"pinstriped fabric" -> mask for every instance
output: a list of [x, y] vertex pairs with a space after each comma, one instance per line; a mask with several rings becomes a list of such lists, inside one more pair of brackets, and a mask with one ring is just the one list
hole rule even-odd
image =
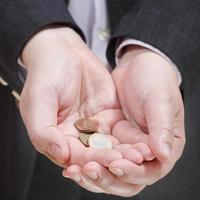
[[196, 0], [170, 0], [172, 1], [164, 0], [161, 1], [157, 0], [147, 0], [142, 2], [138, 9], [133, 5], [131, 9], [124, 15], [117, 26], [112, 39], [108, 47], [107, 56], [112, 66], [116, 65], [115, 64], [114, 58], [116, 38], [130, 37], [142, 41], [151, 45], [162, 51], [166, 55], [178, 66], [183, 78], [183, 83], [182, 87], [188, 94], [192, 92], [199, 79], [200, 69], [199, 65], [200, 61], [200, 1]]

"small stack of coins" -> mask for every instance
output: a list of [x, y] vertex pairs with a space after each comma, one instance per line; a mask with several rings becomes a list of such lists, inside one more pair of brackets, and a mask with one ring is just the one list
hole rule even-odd
[[76, 121], [74, 125], [80, 132], [80, 136], [79, 138], [82, 143], [86, 146], [93, 147], [97, 149], [107, 148], [111, 149], [112, 147], [112, 143], [110, 139], [104, 134], [100, 133], [97, 133], [97, 130], [99, 125], [97, 121], [91, 119], [85, 118], [84, 118]]

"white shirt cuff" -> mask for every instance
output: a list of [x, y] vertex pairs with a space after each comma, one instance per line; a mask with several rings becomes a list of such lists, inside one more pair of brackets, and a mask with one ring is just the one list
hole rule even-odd
[[20, 58], [19, 57], [17, 61], [20, 66], [26, 69], [25, 65], [23, 64]]
[[119, 46], [117, 49], [115, 56], [116, 62], [118, 65], [119, 61], [120, 56], [121, 58], [122, 50], [123, 48], [129, 45], [135, 45], [144, 47], [153, 51], [164, 58], [164, 59], [168, 61], [171, 66], [173, 67], [176, 72], [179, 85], [180, 86], [182, 82], [182, 77], [180, 72], [178, 68], [169, 57], [162, 52], [158, 49], [154, 47], [149, 44], [145, 43], [145, 42], [134, 39], [128, 38], [130, 39], [125, 39]]

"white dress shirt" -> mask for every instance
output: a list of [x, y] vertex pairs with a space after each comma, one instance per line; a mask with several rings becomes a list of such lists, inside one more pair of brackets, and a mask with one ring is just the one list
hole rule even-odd
[[100, 58], [102, 62], [107, 63], [105, 55], [106, 48], [110, 37], [108, 26], [106, 3], [104, 0], [71, 0], [68, 8], [70, 13], [78, 25], [82, 30], [84, 33], [86, 37], [87, 43], [88, 45], [95, 54]]

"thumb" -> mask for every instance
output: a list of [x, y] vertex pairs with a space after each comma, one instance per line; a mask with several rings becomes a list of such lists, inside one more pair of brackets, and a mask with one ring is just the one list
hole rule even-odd
[[64, 166], [66, 165], [69, 157], [69, 149], [67, 139], [61, 131], [56, 127], [47, 127], [42, 132], [35, 136], [36, 137], [36, 141], [32, 143], [34, 143], [37, 150], [45, 155], [55, 163], [63, 167]]
[[159, 96], [159, 97], [154, 98], [149, 98], [145, 106], [145, 112], [147, 125], [149, 133], [150, 140], [150, 145], [154, 154], [157, 158], [159, 160], [162, 162], [169, 162], [171, 157], [172, 148], [174, 139], [174, 123], [176, 111], [173, 100], [165, 96], [163, 97]]
[[[44, 154], [48, 157], [55, 163], [61, 166], [68, 160], [69, 153], [68, 144], [66, 138], [62, 132], [57, 127], [57, 123], [58, 101], [55, 94], [46, 88], [44, 93], [41, 88], [36, 90], [31, 91], [29, 87], [29, 90], [24, 89], [20, 103], [20, 110], [23, 120], [25, 124], [30, 138], [34, 146], [39, 152]], [[50, 93], [50, 98], [49, 96]]]

